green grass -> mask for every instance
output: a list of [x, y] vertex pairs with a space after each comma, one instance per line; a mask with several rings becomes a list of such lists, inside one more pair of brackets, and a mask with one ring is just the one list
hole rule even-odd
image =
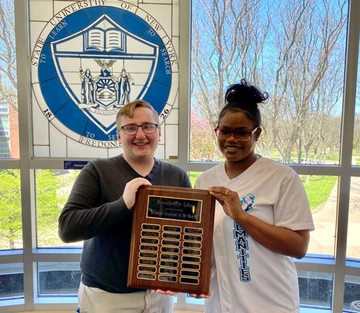
[[[309, 202], [311, 210], [315, 211], [316, 210], [321, 209], [327, 200], [337, 180], [337, 176], [310, 176], [310, 183], [304, 183], [304, 185]], [[305, 175], [301, 175], [302, 182], [305, 182]]]
[[[311, 175], [309, 183], [305, 183], [306, 176], [301, 174], [301, 178], [304, 184], [305, 190], [308, 197], [309, 202], [311, 210], [314, 211], [318, 210], [322, 208], [326, 202], [337, 180], [337, 176], [315, 176]], [[197, 178], [202, 172], [189, 172], [189, 176], [193, 187]]]
[[189, 173], [190, 180], [193, 187], [194, 187], [195, 182], [197, 178], [202, 172], [189, 172], [188, 175]]

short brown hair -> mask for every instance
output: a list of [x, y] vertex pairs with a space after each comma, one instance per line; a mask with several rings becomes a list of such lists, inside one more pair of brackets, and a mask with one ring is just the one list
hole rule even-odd
[[152, 105], [146, 101], [137, 99], [125, 105], [121, 108], [119, 110], [116, 116], [116, 120], [117, 126], [118, 129], [120, 125], [119, 125], [121, 117], [128, 117], [132, 118], [134, 114], [135, 109], [138, 108], [146, 108], [152, 111], [153, 112], [156, 119], [156, 123], [160, 123], [159, 122], [158, 112], [154, 109]]

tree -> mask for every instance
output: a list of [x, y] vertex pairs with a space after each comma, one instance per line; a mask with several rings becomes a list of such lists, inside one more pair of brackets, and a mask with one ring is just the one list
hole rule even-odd
[[[268, 30], [269, 20], [261, 16], [259, 7], [262, 2], [258, 0], [230, 1], [220, 0], [198, 0], [193, 2], [192, 65], [191, 71], [192, 75], [192, 105], [210, 125], [214, 125], [217, 121], [219, 111], [224, 104], [223, 93], [227, 86], [245, 77], [256, 83], [260, 81], [261, 73], [261, 53]], [[216, 139], [213, 133], [214, 142]]]
[[[16, 65], [15, 34], [14, 7], [14, 0], [4, 0], [0, 2], [0, 101], [4, 101], [9, 107], [9, 118], [10, 122], [9, 127], [9, 137], [2, 134], [0, 134], [0, 141], [5, 142], [5, 140], [8, 147], [8, 155], [13, 158], [19, 158], [19, 143], [18, 120], [17, 90]], [[8, 140], [10, 136], [10, 142]]]
[[37, 241], [39, 246], [50, 246], [61, 245], [62, 243], [58, 236], [58, 218], [63, 207], [66, 201], [77, 171], [75, 172], [64, 174], [52, 171], [53, 170], [36, 170], [36, 199], [37, 233]]
[[212, 159], [214, 155], [214, 144], [216, 144], [213, 139], [212, 134], [213, 130], [207, 121], [199, 118], [193, 113], [191, 115], [190, 140], [192, 144], [190, 147], [190, 160], [199, 160], [204, 158], [208, 159]]
[[15, 34], [14, 5], [14, 0], [2, 0], [0, 3], [0, 100], [6, 100], [16, 113], [18, 111], [17, 102], [17, 87], [16, 64]]
[[[270, 92], [270, 101], [261, 107], [263, 111], [263, 123], [266, 130], [260, 138], [258, 149], [268, 154], [274, 148], [279, 152], [284, 162], [291, 162], [291, 154], [296, 150], [299, 162], [303, 154], [310, 155], [322, 138], [318, 133], [324, 130], [325, 124], [333, 121], [334, 114], [339, 114], [342, 86], [337, 83], [343, 81], [342, 75], [344, 66], [339, 60], [344, 59], [346, 28], [346, 0], [332, 0], [246, 1], [224, 0], [215, 1], [197, 0], [194, 4], [193, 12], [192, 71], [192, 104], [210, 124], [214, 123], [223, 104], [223, 93], [226, 86], [237, 81], [241, 78], [245, 78], [251, 83]], [[339, 133], [334, 142], [338, 142]]]
[[22, 233], [21, 212], [21, 199], [20, 176], [20, 170], [4, 170], [0, 172], [1, 189], [0, 187], [0, 239], [0, 248], [11, 249], [16, 248], [16, 242], [21, 242]]
[[273, 86], [270, 105], [267, 112], [272, 124], [273, 138], [276, 146], [286, 163], [291, 161], [291, 152], [296, 144], [299, 163], [302, 157], [303, 149], [308, 154], [320, 130], [318, 122], [319, 117], [330, 117], [335, 107], [339, 102], [341, 87], [335, 83], [342, 80], [339, 61], [339, 55], [344, 55], [345, 47], [344, 42], [346, 16], [345, 9], [346, 1], [339, 2], [335, 1], [295, 0], [284, 2], [279, 2], [277, 10], [279, 14], [273, 19], [274, 27], [273, 35], [274, 41], [270, 41], [276, 56], [277, 62], [272, 59], [274, 74], [270, 81]]

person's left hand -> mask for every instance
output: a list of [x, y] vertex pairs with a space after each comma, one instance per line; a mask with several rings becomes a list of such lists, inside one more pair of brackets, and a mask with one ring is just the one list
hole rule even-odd
[[242, 214], [246, 214], [245, 213], [242, 209], [240, 204], [240, 200], [237, 192], [231, 190], [225, 187], [217, 186], [212, 187], [208, 188], [209, 193], [217, 199], [222, 206], [225, 213], [233, 219], [235, 220], [239, 220], [241, 218]]

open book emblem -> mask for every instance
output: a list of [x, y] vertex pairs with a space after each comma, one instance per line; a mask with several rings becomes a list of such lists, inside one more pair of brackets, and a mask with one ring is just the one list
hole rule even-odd
[[106, 135], [114, 131], [116, 127], [115, 116], [119, 108], [131, 101], [144, 98], [155, 76], [158, 62], [160, 46], [128, 31], [106, 14], [103, 14], [85, 28], [66, 37], [51, 42], [51, 51], [55, 69], [63, 87], [78, 109], [84, 114]]

